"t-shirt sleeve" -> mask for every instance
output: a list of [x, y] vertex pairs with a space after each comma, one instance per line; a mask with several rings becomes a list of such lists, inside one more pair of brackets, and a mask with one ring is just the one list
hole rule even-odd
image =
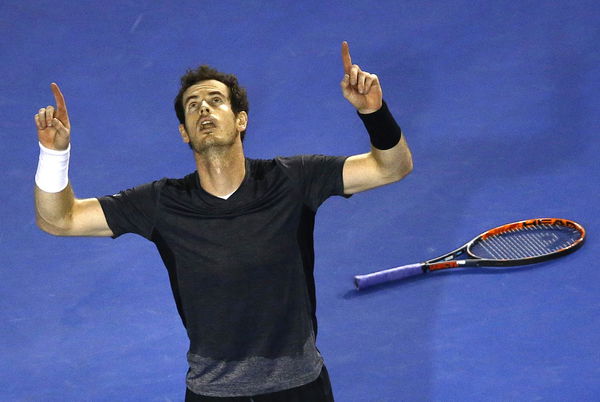
[[113, 195], [100, 197], [98, 199], [105, 215], [108, 225], [113, 233], [113, 239], [127, 233], [132, 233], [140, 235], [150, 240], [153, 232], [162, 181], [156, 181], [125, 190]]
[[286, 172], [288, 176], [300, 190], [303, 196], [305, 204], [315, 211], [329, 196], [338, 195], [348, 197], [350, 196], [344, 194], [343, 175], [343, 167], [347, 157], [339, 156], [311, 155], [302, 155], [298, 156], [277, 158], [279, 162]]

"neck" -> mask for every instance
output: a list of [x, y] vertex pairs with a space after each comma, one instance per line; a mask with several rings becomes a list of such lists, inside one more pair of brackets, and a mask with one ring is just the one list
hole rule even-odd
[[240, 146], [224, 147], [213, 147], [201, 153], [194, 152], [195, 159], [201, 187], [207, 192], [216, 196], [222, 196], [227, 195], [237, 190], [241, 184], [245, 176], [245, 157], [240, 143]]

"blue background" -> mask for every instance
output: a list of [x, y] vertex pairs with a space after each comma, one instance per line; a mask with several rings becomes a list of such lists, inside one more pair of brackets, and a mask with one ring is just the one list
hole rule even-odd
[[[593, 1], [338, 1], [3, 1], [0, 5], [0, 164], [2, 168], [0, 254], [0, 400], [15, 401], [179, 401], [184, 393], [186, 337], [170, 293], [167, 274], [152, 244], [131, 234], [118, 239], [53, 238], [35, 227], [32, 194], [38, 151], [33, 114], [54, 102], [48, 84], [58, 82], [66, 98], [72, 124], [71, 181], [79, 198], [100, 196], [162, 177], [178, 177], [195, 169], [190, 149], [180, 140], [172, 102], [185, 69], [206, 63], [237, 75], [250, 96], [250, 121], [244, 149], [250, 158], [311, 153], [350, 155], [368, 151], [368, 138], [353, 110], [341, 95], [341, 41], [348, 40], [354, 62], [379, 75], [387, 102], [400, 123], [413, 152], [415, 171], [402, 182], [345, 199], [337, 197], [326, 202], [318, 214], [316, 234], [319, 344], [331, 374], [335, 394], [338, 401], [596, 400], [600, 399], [600, 303], [597, 259], [600, 103], [600, 3]], [[452, 249], [492, 226], [534, 217], [568, 217], [586, 226], [590, 238], [580, 251], [562, 259], [520, 269], [450, 271], [358, 293], [353, 288], [352, 275], [431, 258]]]

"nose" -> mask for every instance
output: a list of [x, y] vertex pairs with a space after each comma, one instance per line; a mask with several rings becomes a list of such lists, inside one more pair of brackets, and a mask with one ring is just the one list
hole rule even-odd
[[201, 104], [200, 105], [200, 113], [201, 115], [208, 114], [210, 113], [210, 109], [209, 104], [205, 101], [207, 100], [202, 100]]

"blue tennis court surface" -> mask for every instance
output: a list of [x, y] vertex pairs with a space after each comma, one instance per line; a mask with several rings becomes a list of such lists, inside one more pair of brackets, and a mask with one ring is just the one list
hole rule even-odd
[[[600, 401], [600, 271], [598, 265], [600, 155], [600, 4], [594, 1], [381, 1], [377, 2], [257, 1], [3, 1], [0, 5], [0, 116], [2, 191], [0, 247], [0, 401], [183, 401], [187, 340], [171, 295], [167, 273], [152, 243], [130, 234], [116, 240], [101, 238], [56, 238], [35, 227], [32, 193], [38, 150], [33, 114], [53, 102], [49, 83], [58, 82], [66, 98], [72, 125], [71, 181], [79, 198], [100, 196], [163, 177], [180, 177], [195, 169], [192, 154], [180, 138], [172, 102], [185, 69], [205, 63], [236, 74], [249, 93], [250, 109], [245, 155], [257, 158], [311, 153], [350, 155], [368, 151], [368, 138], [356, 114], [341, 94], [342, 65], [339, 44], [347, 39], [355, 63], [380, 77], [385, 98], [404, 131], [414, 156], [415, 172], [399, 183], [344, 199], [332, 197], [319, 210], [315, 235], [319, 330], [318, 343], [330, 373], [337, 401]], [[357, 293], [352, 284], [352, 275], [425, 260], [454, 249], [486, 229], [509, 222], [536, 217], [569, 218], [583, 224], [589, 240], [578, 252], [554, 261], [516, 269], [451, 271]]]

